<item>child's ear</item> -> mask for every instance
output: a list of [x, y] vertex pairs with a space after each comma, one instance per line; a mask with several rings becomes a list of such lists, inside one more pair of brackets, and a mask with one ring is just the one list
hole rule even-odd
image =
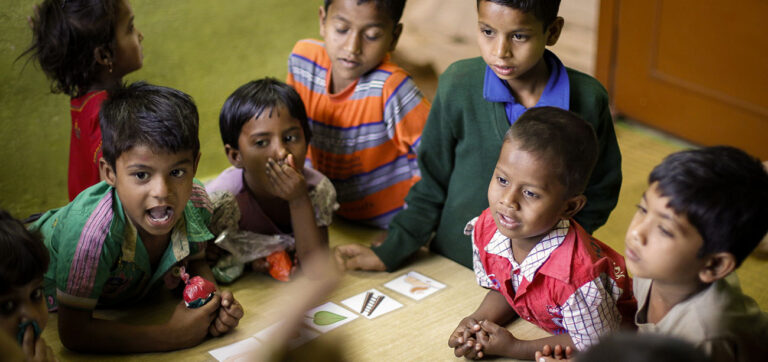
[[115, 186], [116, 175], [115, 171], [109, 163], [102, 157], [99, 160], [99, 167], [100, 177], [102, 177], [104, 181], [111, 186]]
[[557, 17], [548, 27], [545, 35], [547, 39], [546, 45], [551, 46], [555, 45], [558, 40], [564, 25], [564, 19], [561, 17]]
[[94, 49], [94, 58], [98, 64], [106, 67], [112, 63], [112, 53], [109, 49], [104, 46], [100, 46], [95, 48]]
[[243, 168], [242, 161], [242, 154], [238, 151], [240, 150], [235, 149], [228, 144], [225, 144], [225, 152], [229, 161], [234, 167], [239, 168]]
[[397, 23], [399, 24], [396, 24], [393, 30], [393, 35], [392, 42], [389, 49], [390, 52], [394, 51], [399, 39], [399, 37], [402, 33], [403, 28], [403, 24], [401, 23]]
[[699, 277], [702, 282], [708, 284], [724, 278], [733, 271], [736, 269], [736, 260], [733, 254], [726, 252], [718, 252], [705, 256], [706, 261], [703, 267], [699, 272]]
[[323, 6], [320, 6], [318, 15], [319, 17], [319, 25], [320, 33], [321, 37], [325, 38], [326, 34], [325, 33], [325, 26], [326, 14], [325, 10]]
[[587, 201], [586, 195], [581, 194], [570, 198], [566, 200], [565, 207], [561, 216], [563, 219], [567, 219], [571, 218], [577, 214], [585, 205]]

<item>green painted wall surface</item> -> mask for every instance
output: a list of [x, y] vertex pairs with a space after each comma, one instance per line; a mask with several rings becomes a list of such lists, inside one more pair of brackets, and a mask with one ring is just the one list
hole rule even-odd
[[[200, 115], [200, 136], [202, 157], [197, 177], [203, 179], [211, 178], [230, 164], [225, 159], [218, 128], [218, 116], [221, 106], [228, 95], [245, 82], [266, 76], [285, 80], [287, 58], [294, 43], [301, 38], [318, 37], [317, 9], [323, 3], [318, 0], [236, 0], [215, 1], [194, 0], [131, 0], [137, 28], [143, 32], [144, 67], [126, 76], [125, 81], [145, 80], [151, 83], [177, 88], [189, 94], [195, 99]], [[49, 82], [34, 63], [16, 59], [29, 45], [31, 33], [26, 21], [36, 1], [4, 0], [0, 16], [0, 206], [19, 218], [66, 204], [68, 200], [66, 187], [69, 140], [71, 126], [68, 95], [50, 93]]]

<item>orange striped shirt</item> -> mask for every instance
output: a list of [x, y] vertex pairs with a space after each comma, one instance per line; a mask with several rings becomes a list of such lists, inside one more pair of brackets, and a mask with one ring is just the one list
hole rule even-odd
[[329, 89], [331, 61], [328, 56], [323, 42], [315, 40], [301, 40], [295, 46], [290, 56], [287, 83], [294, 87], [304, 101], [312, 132], [312, 138], [308, 154], [312, 166], [327, 176], [333, 183], [336, 189], [340, 208], [337, 213], [342, 217], [380, 227], [386, 228], [393, 216], [404, 207], [404, 199], [412, 185], [420, 179], [416, 154], [422, 131], [430, 109], [430, 105], [407, 73], [385, 57], [380, 65], [367, 73], [341, 92], [332, 95]]

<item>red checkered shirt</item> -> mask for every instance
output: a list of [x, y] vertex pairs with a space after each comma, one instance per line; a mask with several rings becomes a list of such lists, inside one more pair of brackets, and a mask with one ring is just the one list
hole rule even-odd
[[465, 232], [472, 235], [474, 269], [478, 282], [481, 286], [499, 291], [519, 316], [554, 334], [569, 334], [575, 346], [581, 350], [596, 342], [602, 333], [617, 330], [623, 318], [632, 319], [637, 306], [631, 290], [632, 282], [627, 273], [623, 256], [590, 235], [573, 220], [561, 220], [530, 252], [520, 265], [514, 259], [509, 238], [500, 233], [488, 208], [481, 215], [468, 223]]

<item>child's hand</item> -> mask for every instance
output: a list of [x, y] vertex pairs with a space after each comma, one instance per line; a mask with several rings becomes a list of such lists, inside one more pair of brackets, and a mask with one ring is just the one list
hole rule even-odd
[[270, 190], [273, 194], [287, 201], [295, 200], [303, 196], [308, 196], [306, 184], [303, 174], [298, 171], [295, 166], [293, 155], [289, 154], [286, 158], [285, 162], [280, 164], [271, 158], [267, 159], [266, 172], [271, 183]]
[[219, 309], [218, 314], [214, 321], [210, 324], [209, 333], [213, 336], [218, 336], [227, 333], [236, 327], [244, 314], [242, 306], [234, 299], [233, 294], [229, 291], [223, 291], [221, 294], [221, 306]]
[[469, 317], [465, 317], [450, 336], [448, 343], [449, 347], [454, 348], [454, 353], [456, 357], [476, 358], [482, 358], [483, 354], [481, 350], [482, 346], [477, 343], [476, 337], [474, 329], [479, 329], [478, 322], [473, 318]]
[[22, 345], [22, 350], [25, 356], [25, 361], [56, 361], [56, 359], [51, 348], [47, 345], [42, 337], [35, 339], [35, 334], [32, 326], [28, 326], [24, 333]]
[[382, 271], [386, 270], [386, 266], [370, 248], [357, 244], [338, 245], [334, 249], [334, 258], [338, 268], [343, 271], [346, 270], [359, 270]]
[[573, 349], [569, 346], [564, 348], [558, 344], [553, 348], [549, 345], [544, 345], [541, 350], [535, 352], [535, 361], [540, 362], [562, 360], [570, 361], [572, 357], [573, 353]]
[[[485, 355], [500, 355], [504, 356], [509, 355], [508, 350], [510, 347], [519, 342], [519, 340], [515, 337], [505, 328], [497, 324], [487, 320], [479, 322], [478, 326], [472, 327], [476, 335], [477, 342], [481, 347], [477, 348], [479, 351], [481, 348]], [[482, 358], [481, 352], [479, 352], [477, 357]]]
[[166, 324], [169, 330], [169, 336], [173, 338], [174, 349], [191, 347], [199, 344], [205, 339], [209, 332], [209, 328], [216, 317], [217, 317], [221, 301], [221, 297], [217, 292], [209, 302], [197, 308], [187, 308], [183, 300], [178, 304], [176, 309], [169, 320]]

